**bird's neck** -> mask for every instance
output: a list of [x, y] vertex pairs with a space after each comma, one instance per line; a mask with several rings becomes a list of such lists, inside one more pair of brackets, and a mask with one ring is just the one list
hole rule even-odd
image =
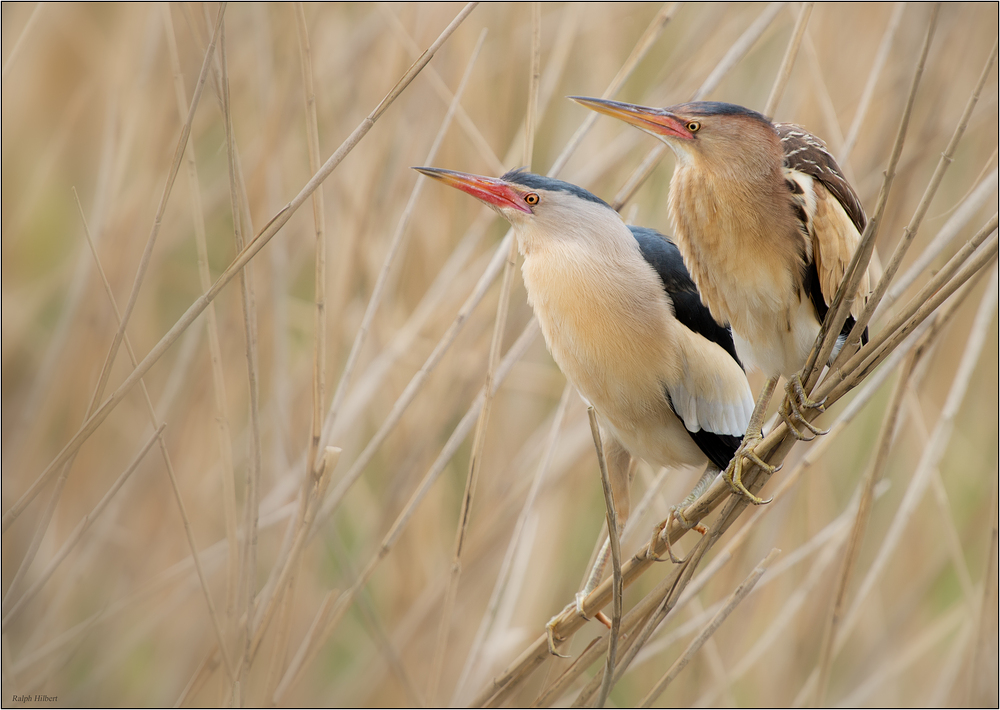
[[[669, 210], [677, 244], [705, 303], [717, 320], [733, 323], [735, 329], [748, 307], [769, 310], [779, 305], [769, 303], [769, 295], [779, 283], [793, 290], [801, 277], [798, 270], [775, 272], [774, 264], [796, 264], [801, 261], [802, 237], [794, 220], [790, 196], [780, 171], [780, 163], [766, 169], [752, 161], [742, 168], [732, 165], [719, 170], [692, 162], [679, 163], [671, 183]], [[775, 258], [778, 251], [786, 258]]]

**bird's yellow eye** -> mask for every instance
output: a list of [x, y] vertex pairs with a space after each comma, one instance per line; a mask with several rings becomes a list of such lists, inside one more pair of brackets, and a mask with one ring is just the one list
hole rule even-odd
[[524, 198], [525, 202], [526, 202], [530, 205], [536, 205], [539, 201], [539, 196], [535, 193], [528, 193]]
[[692, 133], [697, 132], [701, 127], [700, 122], [696, 121], [690, 121], [686, 124], [686, 128]]

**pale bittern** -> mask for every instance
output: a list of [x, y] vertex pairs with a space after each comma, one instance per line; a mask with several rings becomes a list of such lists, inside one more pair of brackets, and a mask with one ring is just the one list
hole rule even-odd
[[522, 273], [528, 296], [550, 353], [566, 377], [594, 407], [599, 416], [616, 511], [622, 525], [629, 512], [629, 474], [631, 454], [659, 466], [708, 466], [708, 476], [725, 469], [739, 445], [753, 409], [753, 397], [728, 328], [717, 323], [700, 299], [676, 246], [654, 230], [626, 225], [619, 214], [598, 197], [575, 185], [523, 171], [512, 171], [497, 179], [432, 168], [415, 168], [422, 173], [461, 190], [489, 205], [512, 224], [523, 261]]
[[[797, 374], [805, 362], [863, 232], [867, 220], [859, 199], [822, 141], [796, 125], [771, 122], [766, 116], [744, 107], [720, 102], [693, 102], [661, 109], [591, 98], [570, 97], [587, 107], [630, 123], [664, 141], [677, 156], [667, 208], [680, 251], [706, 305], [717, 320], [731, 324], [738, 353], [770, 378], [758, 404], [767, 401], [780, 374], [788, 379], [789, 402], [798, 420], [815, 433], [822, 433], [800, 416], [798, 406], [822, 407], [806, 398]], [[839, 337], [836, 355], [864, 305], [870, 287], [866, 273], [853, 297], [852, 311]], [[741, 455], [759, 440], [763, 406], [757, 406]], [[740, 456], [737, 460], [733, 485], [756, 502], [739, 480]], [[785, 412], [781, 411], [794, 434], [802, 438]]]

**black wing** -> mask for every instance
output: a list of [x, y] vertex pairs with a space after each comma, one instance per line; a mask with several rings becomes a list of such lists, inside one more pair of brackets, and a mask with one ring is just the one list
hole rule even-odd
[[674, 306], [675, 317], [684, 326], [723, 348], [743, 367], [736, 352], [730, 329], [718, 323], [700, 299], [700, 295], [684, 264], [678, 248], [666, 237], [653, 229], [628, 225], [639, 245], [642, 256], [655, 270]]
[[[652, 229], [629, 225], [629, 227], [638, 243], [643, 257], [654, 269], [660, 278], [666, 292], [673, 302], [675, 316], [681, 324], [723, 348], [742, 367], [734, 345], [730, 329], [719, 324], [711, 315], [707, 307], [701, 302], [700, 295], [684, 264], [678, 248], [663, 235]], [[742, 441], [739, 437], [714, 433], [703, 429], [696, 432], [687, 431], [689, 435], [714, 466], [721, 470], [725, 469]], [[664, 394], [672, 411], [676, 411], [668, 393], [664, 388]]]

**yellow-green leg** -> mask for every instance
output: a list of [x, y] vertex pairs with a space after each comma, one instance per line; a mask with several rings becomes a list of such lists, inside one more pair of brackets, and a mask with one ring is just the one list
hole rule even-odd
[[762, 426], [767, 406], [777, 384], [778, 376], [774, 376], [768, 380], [757, 401], [743, 440], [733, 457], [732, 461], [724, 474], [732, 489], [747, 500], [755, 505], [760, 505], [771, 501], [759, 498], [749, 491], [743, 483], [744, 460], [749, 461], [752, 465], [756, 465], [773, 474], [779, 468], [770, 465], [763, 461], [753, 450], [763, 439]]
[[[818, 402], [809, 398], [805, 391], [799, 375], [796, 373], [789, 378], [785, 385], [786, 398], [779, 409], [779, 413], [793, 435], [800, 441], [809, 441], [819, 435], [826, 435], [828, 431], [819, 428], [806, 420], [802, 412], [803, 408], [816, 409], [821, 412], [825, 411], [824, 402]], [[801, 434], [796, 426], [796, 422], [800, 423], [814, 435], [811, 437], [807, 437]]]

